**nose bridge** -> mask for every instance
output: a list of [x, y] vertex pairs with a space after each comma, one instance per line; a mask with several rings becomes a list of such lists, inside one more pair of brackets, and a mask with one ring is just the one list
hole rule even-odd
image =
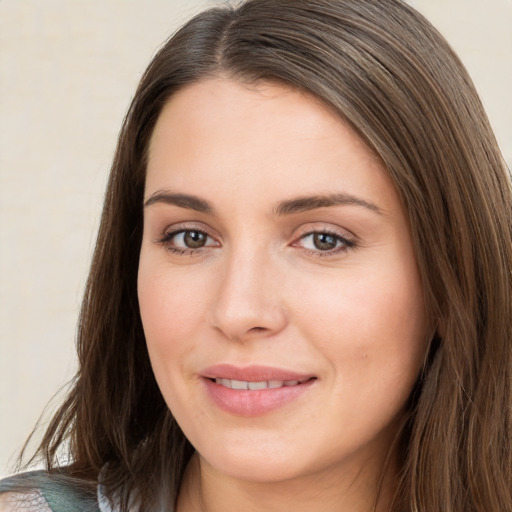
[[222, 274], [219, 278], [218, 292], [214, 306], [213, 316], [214, 326], [223, 332], [229, 339], [240, 339], [257, 334], [267, 335], [278, 332], [285, 326], [286, 318], [282, 297], [279, 293], [279, 274], [276, 263], [266, 247], [256, 247], [251, 243], [237, 246], [230, 251], [223, 263]]

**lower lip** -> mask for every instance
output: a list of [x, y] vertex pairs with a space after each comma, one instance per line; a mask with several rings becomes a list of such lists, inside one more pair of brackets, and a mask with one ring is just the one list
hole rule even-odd
[[285, 386], [278, 388], [270, 388], [259, 390], [236, 390], [223, 386], [207, 378], [203, 379], [208, 393], [210, 397], [217, 406], [224, 411], [235, 415], [249, 417], [263, 415], [286, 405], [298, 398], [304, 393], [311, 388], [316, 379], [312, 379], [300, 384], [293, 386]]

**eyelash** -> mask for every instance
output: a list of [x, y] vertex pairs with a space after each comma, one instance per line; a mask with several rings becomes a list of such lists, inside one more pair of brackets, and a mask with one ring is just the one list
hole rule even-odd
[[[299, 236], [291, 245], [293, 247], [302, 247], [307, 254], [314, 257], [323, 257], [336, 255], [347, 251], [356, 247], [356, 243], [350, 239], [333, 231], [325, 230], [320, 230], [309, 231]], [[199, 253], [202, 249], [216, 246], [212, 244], [208, 245], [208, 239], [213, 240], [213, 238], [206, 232], [200, 229], [187, 228], [189, 229], [181, 228], [165, 233], [163, 237], [156, 242], [161, 244], [169, 251], [180, 256], [195, 255]], [[313, 249], [308, 249], [299, 244], [300, 241], [303, 241], [309, 237], [313, 237], [315, 235], [325, 235], [335, 239], [336, 245], [341, 244], [329, 250]], [[179, 235], [186, 235], [186, 233], [196, 233], [205, 236], [207, 240], [206, 244], [197, 248], [191, 248], [177, 247], [172, 245], [173, 239]]]
[[317, 229], [319, 230], [313, 230], [303, 234], [298, 238], [296, 242], [292, 243], [292, 246], [298, 246], [300, 241], [303, 241], [307, 238], [316, 235], [325, 235], [334, 238], [336, 243], [340, 245], [328, 250], [312, 249], [302, 248], [310, 255], [316, 257], [322, 257], [333, 256], [347, 251], [356, 247], [356, 242], [336, 232], [327, 230]]
[[192, 255], [196, 254], [204, 248], [210, 247], [213, 245], [205, 245], [197, 248], [193, 248], [177, 247], [172, 245], [173, 239], [181, 234], [185, 235], [187, 233], [196, 233], [204, 236], [208, 239], [213, 240], [213, 238], [207, 234], [204, 230], [191, 228], [186, 229], [180, 228], [169, 232], [166, 232], [162, 238], [156, 242], [161, 244], [168, 250], [173, 253], [181, 256]]

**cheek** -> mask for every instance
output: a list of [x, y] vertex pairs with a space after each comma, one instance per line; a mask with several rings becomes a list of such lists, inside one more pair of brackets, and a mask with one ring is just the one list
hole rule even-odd
[[138, 297], [141, 316], [148, 347], [163, 351], [167, 350], [172, 351], [179, 349], [179, 340], [190, 340], [192, 332], [198, 327], [207, 307], [207, 299], [203, 292], [205, 288], [203, 280], [199, 276], [190, 275], [182, 271], [170, 271], [164, 267], [161, 271], [157, 270], [163, 265], [141, 259], [138, 277]]
[[185, 282], [180, 282], [179, 278], [171, 278], [169, 271], [159, 271], [157, 264], [148, 258], [141, 257], [138, 279], [138, 297], [140, 311], [148, 352], [155, 377], [161, 392], [170, 410], [180, 409], [180, 396], [186, 401], [188, 390], [182, 378], [185, 358], [187, 354], [194, 350], [194, 330], [198, 324], [198, 319], [201, 315], [201, 304], [193, 298], [192, 286], [187, 286]]
[[408, 333], [423, 332], [425, 315], [421, 288], [416, 278], [410, 279], [406, 276], [397, 274], [390, 278], [371, 272], [364, 276], [341, 276], [337, 279], [332, 279], [321, 286], [313, 282], [308, 289], [304, 289], [298, 294], [295, 309], [303, 311], [302, 318], [309, 318], [309, 327], [326, 334], [325, 339], [337, 339], [357, 336], [362, 345], [368, 343], [373, 344], [393, 334], [396, 342], [409, 337]]
[[354, 267], [345, 270], [321, 286], [314, 283], [297, 295], [296, 310], [302, 312], [297, 317], [304, 336], [312, 340], [333, 367], [335, 376], [344, 386], [353, 386], [356, 397], [365, 391], [382, 393], [382, 386], [391, 384], [401, 398], [408, 394], [418, 375], [426, 348], [426, 331], [425, 312], [421, 284], [415, 267], [397, 258], [393, 262], [381, 261], [373, 267], [365, 266], [364, 272]]
[[168, 404], [171, 399], [171, 392], [180, 383], [176, 381], [176, 376], [182, 374], [183, 362], [187, 354], [194, 350], [194, 334], [200, 323], [200, 319], [204, 314], [204, 299], [197, 292], [199, 284], [193, 280], [184, 278], [183, 272], [170, 272], [167, 266], [142, 254], [139, 267], [138, 282], [138, 296], [140, 312], [150, 360], [158, 384]]

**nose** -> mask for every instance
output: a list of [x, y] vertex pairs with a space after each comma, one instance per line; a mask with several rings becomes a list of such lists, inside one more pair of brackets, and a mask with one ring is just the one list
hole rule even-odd
[[263, 255], [248, 251], [234, 254], [225, 261], [223, 270], [218, 277], [218, 290], [212, 312], [214, 328], [223, 333], [228, 339], [242, 341], [259, 337], [267, 337], [278, 333], [284, 328], [287, 322], [286, 310], [280, 285], [279, 271], [269, 258]]

